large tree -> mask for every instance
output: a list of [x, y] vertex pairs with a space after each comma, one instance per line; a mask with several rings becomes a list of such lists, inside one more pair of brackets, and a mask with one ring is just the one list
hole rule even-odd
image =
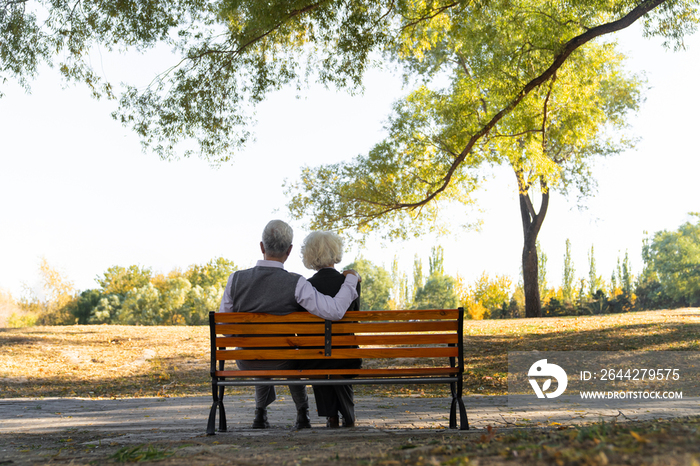
[[[407, 23], [396, 46], [396, 54], [408, 77], [415, 77], [421, 85], [396, 105], [387, 128], [389, 136], [368, 153], [348, 162], [303, 169], [300, 181], [291, 187], [291, 210], [298, 215], [308, 215], [314, 228], [356, 229], [363, 232], [381, 229], [390, 238], [444, 228], [441, 206], [455, 202], [470, 203], [480, 181], [480, 168], [489, 164], [510, 165], [517, 183], [523, 232], [522, 263], [527, 316], [541, 316], [538, 276], [537, 238], [548, 209], [551, 190], [576, 188], [582, 196], [590, 193], [595, 183], [590, 174], [591, 155], [617, 153], [632, 144], [622, 131], [626, 113], [638, 107], [640, 80], [623, 72], [622, 61], [613, 44], [593, 40], [626, 27], [661, 4], [663, 9], [688, 5], [647, 2], [630, 4], [627, 9], [603, 2], [520, 2], [489, 2], [449, 5], [413, 17], [431, 19]], [[539, 194], [539, 209], [535, 204], [533, 194]], [[647, 27], [655, 23], [647, 16]]]
[[[663, 36], [677, 47], [697, 23], [697, 0], [579, 0], [572, 2], [529, 0], [444, 0], [422, 1], [390, 0], [232, 0], [125, 0], [117, 2], [90, 0], [0, 0], [0, 80], [15, 78], [25, 86], [42, 63], [55, 61], [66, 78], [87, 83], [96, 96], [119, 94], [111, 83], [101, 81], [90, 65], [89, 49], [98, 44], [109, 50], [146, 49], [165, 42], [183, 57], [145, 88], [130, 85], [121, 92], [115, 117], [141, 135], [144, 144], [166, 158], [189, 152], [178, 143], [191, 139], [198, 142], [197, 153], [215, 163], [225, 160], [248, 139], [255, 106], [271, 91], [313, 79], [329, 85], [360, 90], [366, 69], [383, 60], [396, 61], [415, 91], [396, 105], [388, 138], [366, 155], [350, 163], [306, 170], [291, 208], [298, 213], [312, 213], [316, 225], [367, 231], [381, 227], [391, 237], [432, 229], [442, 203], [469, 202], [480, 177], [477, 169], [487, 163], [511, 165], [518, 184], [524, 236], [523, 261], [528, 315], [538, 315], [536, 240], [547, 210], [551, 189], [575, 185], [586, 192], [588, 155], [602, 151], [615, 152], [625, 146], [625, 140], [605, 141], [605, 124], [620, 125], [626, 112], [637, 104], [635, 79], [619, 74], [619, 58], [612, 47], [594, 40], [643, 20], [646, 34]], [[539, 210], [533, 205], [533, 189], [542, 195]]]

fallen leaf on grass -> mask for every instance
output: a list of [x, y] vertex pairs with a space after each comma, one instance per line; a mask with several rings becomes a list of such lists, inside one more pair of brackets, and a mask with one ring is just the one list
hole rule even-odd
[[640, 443], [650, 443], [650, 440], [637, 433], [633, 431], [630, 431], [631, 436]]
[[482, 434], [478, 443], [484, 443], [482, 444], [488, 443], [492, 440], [493, 440], [496, 434], [496, 429], [490, 425], [488, 425], [487, 428], [487, 434]]
[[609, 461], [607, 457], [604, 452], [601, 451], [598, 456], [599, 462], [602, 466], [605, 466], [609, 464]]

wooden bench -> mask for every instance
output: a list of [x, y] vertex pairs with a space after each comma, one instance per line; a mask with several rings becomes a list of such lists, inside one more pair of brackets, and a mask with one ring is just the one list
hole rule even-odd
[[[225, 432], [227, 428], [223, 399], [225, 386], [285, 385], [392, 384], [449, 384], [452, 398], [449, 422], [449, 428], [457, 428], [457, 410], [459, 409], [459, 429], [469, 429], [466, 411], [462, 400], [463, 350], [463, 320], [464, 312], [462, 308], [450, 310], [348, 311], [341, 321], [325, 321], [307, 312], [297, 312], [282, 316], [258, 313], [227, 313], [211, 312], [209, 316], [211, 343], [211, 369], [213, 402], [208, 420], [207, 435], [214, 435], [217, 408], [219, 413], [219, 432]], [[363, 358], [363, 369], [289, 370], [225, 370], [225, 362], [230, 361], [236, 368], [234, 360], [262, 360], [267, 359], [298, 360]]]

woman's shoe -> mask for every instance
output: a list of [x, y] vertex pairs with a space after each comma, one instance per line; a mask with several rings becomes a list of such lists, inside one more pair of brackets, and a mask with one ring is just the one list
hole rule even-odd
[[350, 420], [343, 418], [342, 423], [342, 427], [355, 427], [355, 420]]
[[339, 418], [336, 414], [336, 416], [327, 417], [327, 420], [326, 427], [331, 428], [338, 428], [339, 426]]

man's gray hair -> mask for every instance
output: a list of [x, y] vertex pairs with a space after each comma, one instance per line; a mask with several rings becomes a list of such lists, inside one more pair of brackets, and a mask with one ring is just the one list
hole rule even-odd
[[262, 236], [262, 240], [266, 254], [267, 254], [273, 257], [283, 257], [291, 245], [293, 238], [293, 230], [288, 224], [280, 220], [272, 220], [264, 228]]
[[329, 231], [314, 231], [305, 238], [301, 248], [302, 261], [305, 267], [311, 269], [316, 270], [339, 263], [342, 259], [343, 253], [343, 241], [341, 237], [334, 233]]

